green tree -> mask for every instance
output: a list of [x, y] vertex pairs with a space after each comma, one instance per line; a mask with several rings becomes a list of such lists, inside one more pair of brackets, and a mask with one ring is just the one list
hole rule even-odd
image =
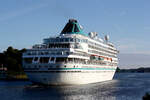
[[4, 57], [5, 57], [3, 53], [0, 53], [0, 68], [4, 63]]
[[4, 51], [3, 55], [4, 53], [4, 66], [6, 66], [8, 70], [9, 71], [22, 72], [23, 71], [21, 66], [22, 64], [22, 53], [26, 50], [24, 49], [21, 50], [15, 49], [14, 48], [10, 46], [11, 47], [7, 47], [9, 48], [5, 51]]
[[120, 72], [120, 68], [118, 67], [117, 66], [116, 72]]
[[148, 93], [147, 93], [143, 96], [143, 100], [150, 100], [150, 94]]

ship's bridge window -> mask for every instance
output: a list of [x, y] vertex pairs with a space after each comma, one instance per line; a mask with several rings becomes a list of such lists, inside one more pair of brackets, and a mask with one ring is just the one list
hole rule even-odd
[[76, 42], [80, 42], [80, 39], [76, 38]]
[[30, 51], [29, 53], [28, 51], [27, 55], [31, 55]]
[[55, 58], [53, 57], [52, 56], [50, 61], [54, 61]]
[[73, 38], [70, 38], [70, 42], [73, 42]]
[[42, 40], [45, 42], [43, 43], [48, 43], [47, 39]]
[[57, 37], [56, 42], [60, 42], [60, 39], [58, 38]]
[[56, 39], [52, 38], [51, 37], [50, 42], [55, 42], [55, 40]]
[[56, 59], [56, 63], [59, 62], [65, 62], [67, 58], [57, 57]]
[[61, 37], [60, 42], [64, 42], [64, 39], [62, 38]]
[[49, 59], [49, 57], [41, 57], [40, 59], [40, 63], [48, 63]]
[[55, 42], [73, 42], [73, 39], [71, 38], [57, 38], [56, 41], [52, 41]]
[[50, 38], [49, 42], [52, 42], [52, 38]]
[[69, 42], [69, 38], [65, 38], [65, 42]]
[[49, 48], [69, 48], [69, 43], [67, 44], [49, 44]]
[[34, 61], [38, 61], [38, 57], [36, 57], [35, 56]]
[[30, 64], [32, 63], [33, 58], [24, 58], [24, 62]]
[[76, 38], [76, 42], [82, 42], [87, 43], [87, 40], [85, 39], [80, 39]]

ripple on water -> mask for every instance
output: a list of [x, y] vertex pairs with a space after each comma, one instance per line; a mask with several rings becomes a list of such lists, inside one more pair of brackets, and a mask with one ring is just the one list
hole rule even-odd
[[92, 84], [83, 85], [67, 86], [49, 86], [47, 87], [35, 85], [31, 85], [31, 83], [29, 82], [13, 82], [0, 81], [0, 95], [2, 96], [0, 100], [141, 100], [142, 96], [146, 93], [144, 92], [150, 91], [150, 85], [149, 87], [150, 81], [150, 77], [146, 75], [150, 75], [148, 74], [144, 75], [142, 74], [135, 74], [134, 76], [134, 73], [130, 75], [126, 73], [122, 74], [118, 74], [117, 78], [111, 81], [104, 82]]

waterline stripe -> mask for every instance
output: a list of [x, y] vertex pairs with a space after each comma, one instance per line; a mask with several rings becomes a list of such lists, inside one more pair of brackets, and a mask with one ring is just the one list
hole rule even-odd
[[47, 70], [116, 70], [116, 68], [50, 68]]

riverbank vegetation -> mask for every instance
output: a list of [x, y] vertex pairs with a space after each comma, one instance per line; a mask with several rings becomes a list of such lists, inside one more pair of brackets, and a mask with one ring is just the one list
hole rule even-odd
[[[0, 68], [3, 67], [7, 68], [7, 77], [10, 78], [15, 78], [22, 79], [20, 78], [26, 79], [27, 77], [24, 72], [22, 66], [22, 55], [24, 51], [25, 53], [26, 49], [23, 49], [19, 50], [14, 48], [10, 46], [10, 47], [7, 48], [4, 52], [0, 53]], [[150, 68], [145, 68], [129, 69], [120, 69], [118, 66], [117, 71], [118, 72], [123, 72], [123, 73], [127, 72], [138, 73], [136, 72], [141, 73], [150, 72]]]
[[26, 49], [23, 49], [19, 50], [14, 48], [10, 46], [10, 47], [7, 48], [7, 50], [1, 53], [0, 54], [0, 67], [6, 67], [7, 69], [7, 78], [12, 79], [10, 78], [18, 79], [22, 79], [27, 78], [27, 77], [24, 72], [22, 66], [22, 53], [26, 51]]
[[150, 100], [150, 95], [147, 91], [143, 97], [143, 100]]
[[150, 71], [150, 67], [146, 68], [142, 67], [134, 69], [121, 69], [118, 67], [116, 71], [117, 72], [127, 73], [125, 72], [130, 73], [149, 73]]

